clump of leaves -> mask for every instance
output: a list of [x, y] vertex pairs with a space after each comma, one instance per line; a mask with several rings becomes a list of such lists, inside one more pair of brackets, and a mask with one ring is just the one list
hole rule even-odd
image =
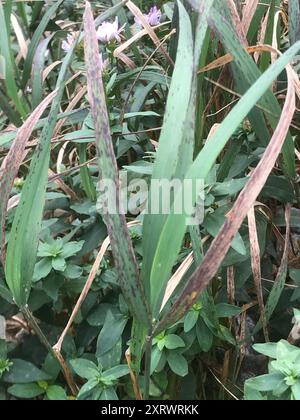
[[100, 362], [98, 365], [89, 360], [82, 359], [75, 359], [70, 362], [72, 367], [77, 375], [88, 380], [81, 389], [78, 395], [78, 400], [84, 400], [88, 399], [97, 400], [119, 400], [114, 388], [119, 378], [128, 375], [129, 369], [127, 365], [118, 365], [106, 370], [104, 370]]
[[6, 371], [7, 372], [8, 372], [13, 363], [10, 360], [6, 359], [0, 359], [0, 379]]
[[84, 245], [84, 241], [74, 242], [76, 241], [68, 242], [62, 238], [55, 239], [55, 240], [49, 237], [47, 241], [40, 243], [38, 250], [37, 256], [41, 258], [35, 267], [34, 280], [38, 281], [48, 276], [52, 270], [63, 273], [65, 277], [72, 279], [78, 278], [82, 273], [82, 268], [67, 261], [72, 257], [79, 253]]
[[269, 364], [269, 373], [258, 377], [247, 380], [245, 386], [245, 398], [249, 400], [300, 400], [300, 349], [297, 347], [290, 344], [286, 340], [282, 340], [278, 343], [255, 344], [253, 347], [256, 351], [272, 359]]

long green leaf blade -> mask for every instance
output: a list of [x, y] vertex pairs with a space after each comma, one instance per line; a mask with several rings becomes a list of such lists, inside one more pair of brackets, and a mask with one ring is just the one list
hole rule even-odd
[[22, 81], [23, 87], [25, 87], [30, 77], [32, 66], [33, 61], [36, 50], [39, 44], [40, 40], [43, 35], [44, 31], [45, 31], [50, 20], [55, 13], [63, 2], [65, 0], [59, 0], [53, 3], [48, 9], [44, 15], [42, 19], [34, 33], [28, 49], [28, 53], [24, 65], [23, 77]]
[[[89, 99], [95, 128], [99, 167], [102, 179], [112, 181], [116, 189], [115, 195], [117, 201], [120, 189], [117, 165], [112, 142], [104, 88], [101, 73], [101, 64], [99, 56], [99, 50], [95, 25], [90, 4], [87, 2], [84, 18], [85, 42], [85, 57], [87, 68], [87, 75]], [[112, 214], [104, 212], [103, 218], [106, 224], [110, 238], [111, 245], [120, 284], [122, 291], [131, 311], [135, 318], [146, 325], [150, 324], [150, 316], [142, 285], [139, 276], [138, 269], [124, 214]]]
[[48, 178], [48, 168], [49, 164], [51, 140], [56, 123], [61, 99], [64, 91], [66, 77], [73, 54], [77, 44], [76, 42], [66, 56], [63, 62], [57, 83], [57, 89], [58, 93], [52, 104], [51, 110], [48, 118], [48, 122], [44, 127], [41, 134], [40, 141], [30, 165], [30, 171], [23, 187], [22, 193], [19, 205], [16, 212], [8, 244], [5, 266], [6, 281], [14, 297], [16, 304], [20, 307], [24, 307], [27, 303], [29, 297], [36, 259], [44, 205], [46, 189]]
[[18, 90], [15, 79], [15, 68], [12, 54], [10, 46], [10, 34], [8, 33], [4, 11], [2, 3], [2, 0], [0, 0], [0, 25], [1, 29], [0, 44], [0, 54], [3, 56], [5, 65], [5, 84], [8, 95], [13, 102], [17, 110], [21, 117], [25, 117], [27, 113], [26, 107], [21, 99], [18, 94]]
[[45, 110], [51, 102], [58, 92], [55, 91], [49, 95], [44, 100], [34, 111], [19, 130], [15, 139], [0, 169], [0, 189], [1, 193], [0, 212], [0, 246], [2, 261], [5, 260], [5, 222], [8, 201], [13, 185], [14, 180], [17, 175], [20, 166], [24, 157], [25, 148], [35, 126]]
[[[291, 48], [281, 57], [277, 61], [274, 65], [269, 68], [249, 90], [225, 119], [217, 131], [203, 149], [186, 174], [186, 179], [192, 180], [205, 179], [210, 171], [217, 158], [229, 139], [234, 133], [236, 129], [277, 77], [298, 52], [300, 47], [300, 43], [297, 43]], [[159, 243], [156, 252], [151, 274], [152, 278], [164, 278], [170, 274], [170, 271], [177, 257], [186, 229], [186, 218], [190, 215], [184, 214], [180, 215], [170, 214], [161, 234]], [[174, 207], [177, 200], [181, 200], [181, 190], [175, 198]], [[196, 197], [195, 195], [193, 206], [196, 202]]]
[[[154, 166], [152, 180], [163, 180], [182, 179], [187, 167], [191, 164], [193, 157], [193, 137], [188, 134], [189, 128], [186, 124], [190, 102], [192, 88], [194, 63], [193, 51], [194, 47], [193, 42], [192, 29], [189, 17], [186, 11], [180, 2], [178, 2], [179, 11], [180, 29], [179, 39], [176, 62], [166, 107], [165, 117], [162, 132], [160, 138], [156, 161]], [[162, 288], [166, 279], [162, 278], [149, 279], [149, 273], [150, 273], [156, 249], [161, 231], [167, 216], [162, 214], [150, 214], [145, 216], [143, 224], [143, 253], [144, 255], [142, 277], [145, 285], [151, 285], [151, 307], [155, 307], [158, 298], [161, 294]], [[151, 197], [155, 187], [152, 187], [150, 194]], [[160, 194], [163, 192], [159, 191], [156, 193]]]
[[[289, 89], [285, 106], [280, 122], [273, 137], [273, 142], [270, 143], [264, 155], [262, 160], [255, 170], [243, 192], [241, 193], [230, 214], [206, 255], [203, 262], [190, 279], [183, 292], [172, 309], [165, 317], [159, 325], [157, 331], [162, 330], [180, 318], [195, 302], [199, 295], [217, 271], [221, 261], [220, 257], [224, 258], [230, 246], [231, 240], [237, 232], [243, 221], [266, 181], [274, 165], [279, 154], [290, 125], [295, 108], [295, 92], [292, 86], [293, 81], [291, 76], [290, 81]], [[273, 65], [269, 68], [253, 86], [226, 118], [212, 139], [222, 141], [221, 136], [227, 136], [240, 117], [245, 118], [249, 111], [249, 107], [254, 105], [276, 77], [280, 74], [283, 69], [294, 57], [298, 52], [300, 48], [300, 41], [291, 48]], [[194, 178], [202, 172], [200, 168], [204, 164], [203, 157], [209, 162], [215, 152], [212, 150], [207, 150], [207, 155], [201, 154], [188, 172], [187, 177]], [[170, 229], [169, 220], [166, 225], [166, 229]], [[177, 230], [179, 222], [177, 219]], [[217, 141], [214, 146], [218, 145]]]

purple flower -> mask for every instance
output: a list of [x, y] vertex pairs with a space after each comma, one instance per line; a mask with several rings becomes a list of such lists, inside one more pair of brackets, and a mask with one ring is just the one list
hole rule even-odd
[[115, 21], [112, 23], [104, 21], [99, 27], [97, 31], [97, 37], [100, 42], [107, 43], [112, 41], [116, 41], [120, 42], [121, 40], [120, 34], [123, 32], [124, 28], [125, 25], [120, 28], [119, 27], [118, 17], [116, 17]]
[[147, 16], [147, 19], [150, 25], [152, 26], [156, 26], [160, 24], [160, 22], [162, 14], [160, 10], [160, 9], [157, 8], [157, 6], [153, 6], [150, 10]]
[[[144, 14], [144, 16], [148, 23], [152, 26], [156, 26], [160, 24], [161, 19], [162, 15], [161, 10], [156, 7], [158, 6], [152, 6], [148, 14]], [[135, 20], [136, 24], [137, 24], [140, 26], [142, 26], [142, 24], [140, 20], [136, 17]]]
[[69, 52], [73, 45], [76, 39], [75, 35], [74, 33], [70, 33], [67, 35], [67, 39], [62, 42], [62, 48], [65, 52]]

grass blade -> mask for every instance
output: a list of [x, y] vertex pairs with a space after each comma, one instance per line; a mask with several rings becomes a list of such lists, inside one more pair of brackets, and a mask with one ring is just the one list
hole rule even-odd
[[24, 64], [24, 68], [22, 82], [23, 87], [24, 89], [30, 77], [31, 73], [32, 65], [35, 53], [38, 46], [41, 38], [43, 34], [46, 29], [49, 22], [52, 17], [56, 12], [64, 0], [58, 0], [51, 5], [47, 10], [37, 28], [31, 40], [30, 44], [28, 48], [28, 53]]
[[245, 5], [243, 9], [242, 23], [244, 28], [244, 32], [247, 34], [251, 23], [257, 8], [257, 6], [259, 2], [259, 0], [248, 0]]
[[45, 61], [45, 57], [48, 46], [53, 37], [53, 34], [40, 42], [37, 48], [33, 59], [32, 68], [33, 75], [32, 80], [32, 108], [35, 109], [41, 102], [43, 98], [43, 74]]
[[0, 39], [0, 52], [4, 58], [5, 68], [5, 83], [7, 94], [13, 102], [20, 116], [24, 118], [26, 116], [27, 112], [26, 108], [22, 100], [18, 94], [18, 90], [15, 79], [15, 66], [10, 46], [10, 35], [7, 29], [6, 21], [3, 7], [2, 0], [0, 2], [0, 24], [2, 33]]
[[[205, 256], [202, 263], [191, 277], [184, 289], [169, 313], [165, 316], [156, 329], [156, 333], [164, 329], [175, 322], [183, 316], [186, 312], [197, 300], [202, 291], [206, 288], [213, 277], [217, 272], [230, 247], [232, 239], [236, 234], [263, 187], [277, 160], [290, 126], [294, 113], [296, 105], [295, 98], [294, 77], [291, 69], [287, 66], [288, 78], [288, 91], [283, 111], [278, 125], [275, 131], [271, 141], [264, 154], [259, 164], [253, 172], [248, 183], [238, 198], [229, 214], [227, 215], [227, 219]], [[222, 135], [227, 131], [225, 127], [230, 120], [232, 115], [240, 108], [244, 108], [240, 113], [245, 117], [246, 108], [253, 100], [258, 100], [265, 90], [281, 72], [282, 68], [288, 64], [298, 52], [300, 47], [300, 41], [284, 54], [255, 84], [241, 100], [235, 108], [224, 121], [220, 128]], [[192, 169], [189, 173], [190, 174], [196, 169], [197, 159]], [[218, 131], [213, 138], [218, 137]], [[212, 138], [209, 144], [213, 143]]]
[[290, 41], [291, 45], [292, 45], [299, 40], [300, 40], [300, 5], [298, 0], [289, 0], [289, 18], [290, 22], [289, 29], [289, 33]]
[[[266, 17], [266, 21], [264, 22], [265, 26], [265, 29], [263, 30], [264, 34], [264, 38], [262, 40], [264, 44], [272, 45], [273, 36], [273, 32], [277, 30], [278, 29], [274, 27], [275, 9], [275, 5], [276, 1], [272, 0], [268, 13]], [[263, 53], [260, 60], [260, 69], [263, 73], [268, 67], [270, 63], [270, 54], [266, 53]]]
[[238, 37], [242, 45], [247, 45], [248, 43], [246, 35], [246, 32], [244, 31], [244, 27], [240, 18], [239, 13], [237, 9], [236, 3], [232, 0], [228, 0], [227, 2], [228, 8], [230, 12], [231, 18]]
[[[229, 139], [234, 133], [236, 129], [266, 91], [288, 63], [292, 60], [299, 50], [300, 43], [297, 43], [268, 70], [250, 89], [225, 119], [217, 131], [207, 143], [189, 170], [186, 175], [186, 179], [193, 180], [206, 178], [217, 158]], [[186, 214], [180, 215], [170, 214], [162, 231], [156, 251], [151, 274], [155, 278], [163, 278], [168, 277], [179, 252], [184, 236], [186, 229]], [[178, 191], [178, 200], [181, 200], [182, 191]], [[193, 204], [197, 203], [195, 195]]]
[[[194, 66], [192, 29], [189, 17], [186, 11], [180, 2], [178, 2], [180, 18], [180, 31], [176, 62], [168, 98], [164, 122], [162, 132], [160, 138], [156, 161], [154, 166], [152, 179], [159, 180], [163, 180], [182, 179], [187, 167], [192, 163], [194, 144], [193, 132], [190, 132], [186, 125], [190, 103], [193, 80]], [[151, 306], [156, 308], [155, 311], [159, 310], [160, 304], [158, 300], [162, 297], [163, 290], [168, 277], [154, 276], [149, 277], [161, 231], [166, 219], [166, 215], [159, 214], [157, 215], [146, 215], [144, 219], [143, 228], [143, 243], [144, 255], [142, 275], [143, 281], [145, 285], [151, 285]], [[170, 164], [166, 165], [166, 158]], [[152, 188], [150, 194], [155, 193]]]
[[[87, 2], [84, 18], [85, 42], [85, 57], [87, 68], [88, 91], [90, 104], [95, 127], [99, 167], [102, 179], [112, 180], [116, 188], [116, 200], [119, 196], [119, 182], [117, 165], [112, 143], [104, 88], [102, 79], [101, 68], [101, 64], [98, 52], [99, 50], [95, 25], [90, 4]], [[138, 269], [126, 222], [125, 216], [121, 214], [104, 214], [103, 218], [107, 226], [116, 267], [119, 277], [119, 281], [125, 298], [133, 315], [147, 326], [150, 321], [149, 313], [141, 281], [140, 281]]]
[[253, 206], [248, 213], [249, 240], [250, 243], [251, 261], [254, 283], [256, 288], [256, 292], [260, 310], [263, 327], [265, 339], [266, 342], [270, 341], [268, 332], [266, 314], [264, 301], [263, 296], [262, 282], [261, 269], [261, 255], [258, 237], [255, 215], [255, 209]]
[[[265, 322], [268, 322], [271, 318], [277, 306], [285, 286], [287, 276], [288, 268], [288, 259], [290, 243], [290, 231], [291, 226], [290, 222], [291, 218], [291, 205], [289, 204], [286, 208], [285, 214], [286, 224], [286, 233], [284, 249], [281, 263], [277, 274], [276, 279], [267, 301], [265, 309]], [[253, 335], [260, 331], [264, 323], [264, 319], [261, 317], [253, 333]]]
[[1, 254], [3, 265], [5, 260], [5, 219], [7, 210], [7, 206], [13, 183], [23, 159], [26, 145], [37, 123], [45, 110], [55, 97], [57, 93], [55, 90], [54, 92], [47, 96], [41, 104], [35, 110], [19, 130], [8, 154], [2, 164], [0, 171], [0, 189], [1, 193], [0, 212], [0, 244]]
[[[261, 73], [251, 57], [240, 43], [233, 29], [229, 23], [225, 21], [218, 11], [214, 8], [212, 11], [210, 18], [212, 26], [214, 27], [222, 40], [227, 50], [235, 57], [234, 72], [235, 80], [241, 93], [245, 93], [261, 75]], [[275, 115], [267, 113], [266, 116], [273, 130], [276, 128], [281, 111], [281, 108], [277, 100], [272, 92], [269, 89], [264, 96], [260, 100], [260, 104], [263, 108], [272, 110]], [[295, 165], [294, 144], [291, 135], [288, 133], [286, 141], [283, 148], [284, 163], [284, 167], [287, 173], [291, 178], [295, 178]], [[256, 119], [252, 120], [253, 128], [257, 133], [257, 134], [266, 145], [266, 139], [269, 138], [267, 126], [264, 122], [264, 116], [258, 120]], [[262, 123], [263, 125], [264, 131], [262, 131]]]
[[7, 284], [12, 292], [16, 303], [19, 307], [23, 308], [27, 303], [30, 292], [32, 279], [36, 260], [38, 244], [44, 205], [46, 188], [48, 180], [48, 168], [49, 164], [51, 140], [56, 123], [62, 97], [64, 90], [66, 77], [73, 53], [78, 43], [75, 42], [73, 46], [64, 59], [57, 82], [57, 95], [52, 105], [48, 120], [41, 133], [39, 146], [37, 148], [30, 165], [30, 171], [23, 187], [20, 203], [17, 209], [14, 220], [8, 245], [5, 266], [5, 272]]

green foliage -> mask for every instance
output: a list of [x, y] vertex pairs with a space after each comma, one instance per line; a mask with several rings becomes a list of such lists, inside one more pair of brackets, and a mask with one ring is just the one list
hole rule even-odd
[[77, 375], [87, 380], [86, 384], [81, 389], [78, 395], [78, 400], [84, 400], [88, 399], [97, 400], [116, 400], [118, 398], [114, 390], [114, 386], [117, 380], [122, 377], [127, 375], [129, 373], [129, 369], [127, 365], [118, 365], [104, 371], [101, 364], [96, 365], [96, 364], [90, 361], [82, 359], [76, 359], [71, 361], [71, 365]]
[[290, 345], [286, 340], [282, 340], [278, 343], [256, 344], [253, 348], [258, 352], [272, 359], [269, 364], [269, 374], [250, 379], [245, 384], [245, 399], [251, 399], [262, 400], [266, 399], [271, 400], [300, 400], [300, 348]]
[[38, 382], [40, 383], [20, 384], [14, 385], [8, 388], [8, 392], [15, 397], [23, 399], [30, 399], [38, 397], [44, 395], [46, 400], [62, 401], [67, 400], [67, 396], [65, 390], [61, 386], [53, 385], [49, 385], [45, 382]]
[[34, 281], [38, 281], [47, 277], [53, 269], [54, 270], [63, 273], [66, 278], [72, 279], [76, 279], [80, 277], [82, 273], [81, 267], [67, 262], [68, 259], [76, 255], [83, 248], [84, 241], [74, 242], [65, 242], [63, 239], [59, 238], [55, 240], [49, 237], [48, 242], [44, 242], [39, 245], [37, 256], [41, 258], [35, 267], [34, 275], [33, 277]]
[[[299, 190], [295, 150], [299, 148], [299, 112], [294, 112], [291, 73], [283, 72], [290, 62], [297, 69], [299, 49], [299, 3], [289, 0], [289, 28], [283, 18], [276, 23], [280, 1], [269, 0], [258, 4], [244, 34], [227, 6], [233, 3], [220, 0], [157, 1], [162, 13], [160, 26], [154, 29], [155, 36], [143, 33], [135, 18], [136, 6], [146, 15], [153, 5], [152, 1], [119, 2], [115, 0], [94, 1], [16, 2], [0, 0], [0, 182], [1, 189], [0, 344], [0, 399], [89, 400], [126, 400], [140, 397], [165, 400], [196, 399], [300, 400], [300, 350], [284, 339], [298, 337], [300, 299]], [[186, 207], [179, 215], [173, 212], [182, 200], [181, 189], [170, 193], [170, 214], [148, 214], [143, 212], [147, 197], [139, 197], [141, 182], [148, 186], [151, 194], [149, 204], [165, 192], [163, 181], [202, 179], [203, 221], [189, 226], [193, 206], [200, 201], [197, 189], [184, 199]], [[131, 207], [125, 214], [99, 211], [105, 194], [98, 181], [110, 180], [116, 188], [110, 199], [125, 191]], [[247, 218], [236, 222], [247, 206], [254, 206], [259, 247], [255, 274]], [[96, 31], [103, 21], [113, 22], [116, 15], [124, 29], [116, 40], [98, 43]], [[246, 50], [241, 38], [246, 34], [249, 45], [261, 44], [262, 24], [266, 29], [263, 42], [272, 46], [277, 38], [280, 58], [258, 49], [254, 60], [252, 51]], [[262, 291], [269, 336], [276, 343], [256, 344], [263, 341], [261, 303], [257, 305], [258, 277]], [[272, 171], [263, 168], [269, 158], [276, 163]], [[244, 208], [235, 208], [240, 197], [246, 197]], [[271, 359], [266, 375], [266, 357]], [[283, 254], [284, 241], [290, 239]], [[291, 205], [291, 220], [286, 216]], [[66, 334], [61, 334], [70, 320]]]
[[8, 360], [0, 359], [0, 377], [2, 377], [4, 373], [9, 371], [11, 366], [12, 366], [13, 363], [12, 362]]

